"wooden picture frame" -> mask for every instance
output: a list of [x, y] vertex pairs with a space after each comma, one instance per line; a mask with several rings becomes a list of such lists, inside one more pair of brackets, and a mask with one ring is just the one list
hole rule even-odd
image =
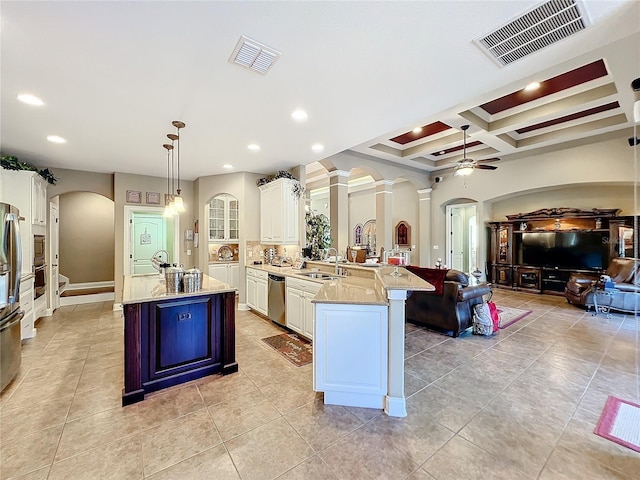
[[152, 205], [160, 205], [161, 195], [160, 193], [156, 192], [146, 192], [146, 203]]
[[126, 203], [130, 203], [141, 204], [142, 200], [141, 191], [137, 191], [127, 190], [126, 193]]

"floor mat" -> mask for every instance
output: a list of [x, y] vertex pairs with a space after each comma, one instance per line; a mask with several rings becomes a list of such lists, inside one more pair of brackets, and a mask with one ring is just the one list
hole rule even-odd
[[296, 366], [303, 366], [312, 362], [312, 347], [311, 343], [295, 334], [281, 334], [274, 336], [265, 338], [261, 340], [273, 348], [279, 353]]
[[640, 453], [640, 405], [611, 396], [609, 396], [595, 430], [596, 434], [602, 437], [629, 448]]

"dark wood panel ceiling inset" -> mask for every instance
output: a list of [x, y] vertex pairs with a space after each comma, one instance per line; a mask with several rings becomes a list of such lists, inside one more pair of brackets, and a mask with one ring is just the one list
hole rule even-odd
[[443, 123], [439, 121], [423, 126], [420, 132], [415, 133], [412, 131], [407, 132], [403, 134], [390, 139], [390, 141], [403, 145], [428, 136], [436, 134], [451, 128], [450, 126]]
[[517, 133], [521, 134], [555, 125], [556, 125], [599, 113], [618, 108], [621, 107], [617, 101], [578, 112], [551, 120], [543, 122], [519, 129], [516, 130]]
[[[437, 157], [438, 156], [445, 155], [462, 150], [463, 150], [464, 145], [460, 143], [460, 145], [436, 152], [430, 154]], [[467, 143], [467, 149], [480, 145], [482, 145], [482, 142], [478, 141], [472, 141], [474, 142]]]
[[606, 67], [602, 59], [541, 82], [539, 89], [529, 92], [527, 92], [522, 89], [492, 101], [486, 103], [480, 106], [483, 110], [492, 115], [526, 103], [573, 87], [604, 76], [608, 74]]

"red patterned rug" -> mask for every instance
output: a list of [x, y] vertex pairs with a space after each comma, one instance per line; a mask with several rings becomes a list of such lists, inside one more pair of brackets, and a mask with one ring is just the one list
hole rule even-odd
[[502, 329], [506, 328], [521, 320], [533, 312], [530, 310], [525, 310], [516, 308], [506, 307], [497, 306], [498, 311], [500, 316], [500, 323], [499, 328]]
[[312, 362], [312, 347], [311, 343], [295, 334], [281, 334], [276, 336], [268, 337], [261, 340], [273, 348], [284, 357], [296, 366], [303, 366]]
[[640, 453], [640, 405], [611, 396], [609, 396], [595, 430], [596, 434], [602, 437], [631, 449]]

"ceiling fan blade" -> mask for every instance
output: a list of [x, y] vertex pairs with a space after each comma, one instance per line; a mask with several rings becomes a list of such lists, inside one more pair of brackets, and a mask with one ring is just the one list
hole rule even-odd
[[477, 161], [478, 163], [482, 162], [485, 163], [498, 161], [501, 159], [497, 157], [492, 157], [494, 158], [482, 159]]
[[476, 164], [474, 168], [478, 169], [491, 170], [495, 170], [499, 167], [496, 166], [479, 164]]

